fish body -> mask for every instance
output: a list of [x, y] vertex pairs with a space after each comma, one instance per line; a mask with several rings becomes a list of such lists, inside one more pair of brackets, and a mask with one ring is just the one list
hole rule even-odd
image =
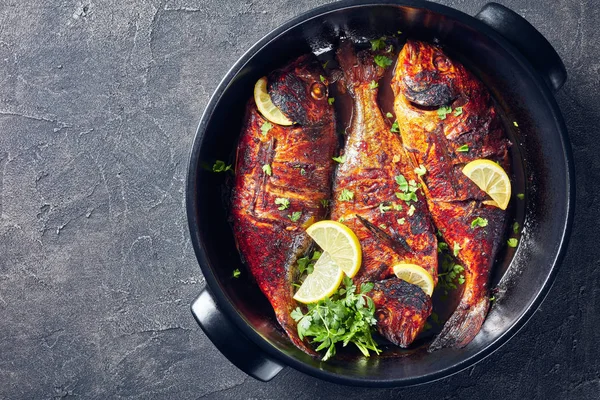
[[[457, 257], [464, 267], [465, 283], [460, 303], [430, 347], [431, 351], [443, 347], [464, 347], [474, 338], [481, 328], [489, 307], [489, 278], [492, 265], [504, 231], [506, 212], [496, 207], [483, 203], [490, 198], [461, 172], [465, 164], [476, 159], [485, 158], [498, 162], [508, 173], [510, 169], [508, 150], [510, 145], [489, 94], [484, 86], [461, 64], [452, 60], [437, 46], [427, 43], [409, 40], [400, 52], [392, 83], [394, 94], [394, 109], [397, 116], [403, 144], [413, 165], [423, 165], [427, 171], [421, 178], [430, 211], [434, 222], [451, 249], [459, 249]], [[471, 225], [476, 218], [482, 218], [488, 223], [485, 227]]]
[[[345, 161], [338, 166], [334, 187], [331, 215], [332, 219], [341, 221], [355, 232], [361, 243], [363, 258], [362, 266], [354, 280], [358, 284], [368, 281], [376, 283], [373, 296], [376, 306], [377, 330], [393, 343], [403, 347], [408, 346], [423, 327], [431, 311], [431, 299], [418, 287], [401, 281], [394, 276], [392, 266], [397, 263], [417, 264], [424, 268], [437, 280], [437, 240], [429, 217], [425, 198], [421, 190], [415, 187], [417, 176], [406, 157], [396, 134], [391, 132], [377, 104], [378, 89], [372, 83], [381, 77], [385, 70], [373, 63], [373, 53], [364, 51], [356, 54], [350, 42], [343, 42], [337, 53], [337, 57], [343, 72], [345, 85], [353, 100], [352, 122], [346, 140], [344, 152]], [[416, 201], [405, 201], [398, 198], [395, 193], [404, 193], [397, 180], [399, 176], [403, 177], [405, 186], [412, 182]]]
[[[231, 221], [237, 246], [258, 285], [273, 307], [277, 319], [295, 345], [309, 354], [316, 354], [298, 336], [295, 323], [289, 314], [297, 305], [293, 298], [293, 283], [297, 278], [296, 264], [298, 258], [304, 255], [312, 241], [304, 231], [307, 226], [325, 217], [328, 212], [324, 200], [330, 199], [334, 166], [332, 158], [336, 154], [338, 141], [335, 131], [335, 123], [332, 106], [328, 104], [327, 82], [321, 82], [320, 78], [324, 73], [320, 64], [314, 56], [302, 56], [287, 66], [268, 75], [268, 91], [273, 101], [295, 125], [283, 126], [269, 123], [258, 111], [253, 99], [248, 102], [245, 120], [238, 146], [231, 207]], [[287, 205], [280, 200], [276, 204], [276, 199], [284, 199], [288, 201]]]

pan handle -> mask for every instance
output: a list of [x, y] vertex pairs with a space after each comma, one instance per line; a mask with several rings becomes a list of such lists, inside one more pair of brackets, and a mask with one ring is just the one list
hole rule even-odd
[[518, 14], [504, 6], [493, 2], [485, 5], [475, 17], [480, 20], [498, 32], [504, 37], [523, 54], [534, 67], [551, 89], [555, 92], [559, 90], [567, 79], [567, 75], [565, 67], [560, 57], [552, 46], [543, 35], [526, 20]]
[[218, 349], [228, 360], [242, 371], [256, 379], [266, 382], [274, 377], [282, 370], [284, 366], [270, 358], [244, 335], [225, 315], [219, 308], [208, 288], [204, 288], [202, 292], [191, 305], [191, 311], [201, 328]]

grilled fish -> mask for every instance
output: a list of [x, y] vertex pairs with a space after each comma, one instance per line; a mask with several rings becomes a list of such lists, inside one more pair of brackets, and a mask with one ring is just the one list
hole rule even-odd
[[[461, 172], [462, 167], [470, 161], [481, 158], [490, 159], [497, 162], [508, 172], [510, 167], [508, 157], [509, 142], [506, 137], [501, 122], [486, 88], [461, 64], [450, 59], [439, 46], [417, 41], [408, 41], [400, 52], [392, 83], [394, 94], [394, 109], [397, 116], [403, 144], [413, 165], [424, 165], [428, 173], [421, 177], [433, 221], [451, 249], [460, 248], [457, 257], [464, 267], [465, 283], [460, 303], [430, 347], [431, 351], [443, 347], [464, 347], [474, 338], [481, 328], [489, 307], [489, 295], [488, 282], [493, 261], [504, 231], [506, 212], [496, 207], [485, 204], [488, 196]], [[487, 227], [472, 226], [472, 222], [478, 217], [487, 220]]]
[[[416, 183], [417, 176], [405, 156], [397, 135], [391, 132], [377, 104], [378, 90], [372, 82], [380, 79], [385, 70], [373, 63], [373, 53], [365, 51], [356, 54], [351, 43], [344, 41], [336, 54], [343, 72], [346, 87], [353, 100], [352, 120], [345, 147], [345, 161], [337, 168], [331, 215], [332, 219], [341, 221], [355, 232], [360, 241], [363, 254], [363, 265], [354, 279], [357, 284], [368, 281], [376, 282], [373, 297], [376, 307], [377, 328], [382, 335], [395, 344], [404, 347], [408, 346], [423, 327], [431, 311], [431, 298], [418, 287], [399, 280], [393, 274], [393, 265], [397, 263], [413, 263], [425, 268], [437, 282], [437, 240], [429, 217], [425, 198]], [[415, 193], [414, 200], [400, 200], [395, 194]], [[396, 181], [402, 175], [403, 190]]]
[[258, 285], [272, 305], [277, 319], [295, 345], [309, 354], [316, 354], [298, 336], [295, 323], [289, 314], [297, 305], [293, 298], [293, 282], [297, 279], [296, 260], [305, 253], [311, 242], [305, 231], [306, 226], [325, 217], [327, 210], [323, 200], [330, 199], [334, 166], [332, 158], [337, 150], [337, 139], [332, 105], [328, 104], [328, 81], [321, 82], [320, 76], [325, 75], [319, 62], [314, 56], [308, 55], [299, 58], [287, 66], [268, 75], [268, 91], [274, 104], [291, 120], [297, 123], [291, 126], [269, 125], [264, 117], [259, 113], [253, 100], [248, 103], [244, 126], [238, 146], [231, 209], [231, 220], [237, 246]]

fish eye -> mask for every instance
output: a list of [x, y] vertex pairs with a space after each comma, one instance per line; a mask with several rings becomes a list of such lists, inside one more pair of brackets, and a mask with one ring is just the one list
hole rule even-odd
[[326, 88], [324, 84], [317, 82], [312, 84], [310, 92], [311, 92], [311, 96], [316, 100], [320, 100], [324, 98], [326, 95]]
[[442, 55], [437, 55], [434, 59], [433, 63], [436, 69], [441, 72], [445, 72], [449, 70], [451, 66], [450, 60], [446, 57]]

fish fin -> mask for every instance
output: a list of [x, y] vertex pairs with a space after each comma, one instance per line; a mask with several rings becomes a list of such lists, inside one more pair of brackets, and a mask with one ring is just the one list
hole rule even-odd
[[412, 251], [406, 240], [398, 235], [395, 237], [390, 236], [389, 234], [369, 221], [357, 214], [355, 214], [358, 220], [379, 240], [398, 253], [401, 254]]
[[428, 351], [431, 352], [443, 348], [462, 348], [469, 344], [478, 333], [486, 317], [489, 307], [489, 299], [487, 295], [481, 298], [475, 305], [470, 306], [468, 301], [464, 297], [457, 308], [446, 323], [439, 334], [429, 346]]
[[354, 47], [350, 41], [346, 40], [341, 43], [337, 53], [337, 59], [344, 74], [346, 86], [349, 91], [353, 93], [355, 87], [361, 84], [368, 84], [373, 81], [377, 81], [383, 76], [385, 69], [375, 64], [373, 51], [365, 50], [356, 53]]

